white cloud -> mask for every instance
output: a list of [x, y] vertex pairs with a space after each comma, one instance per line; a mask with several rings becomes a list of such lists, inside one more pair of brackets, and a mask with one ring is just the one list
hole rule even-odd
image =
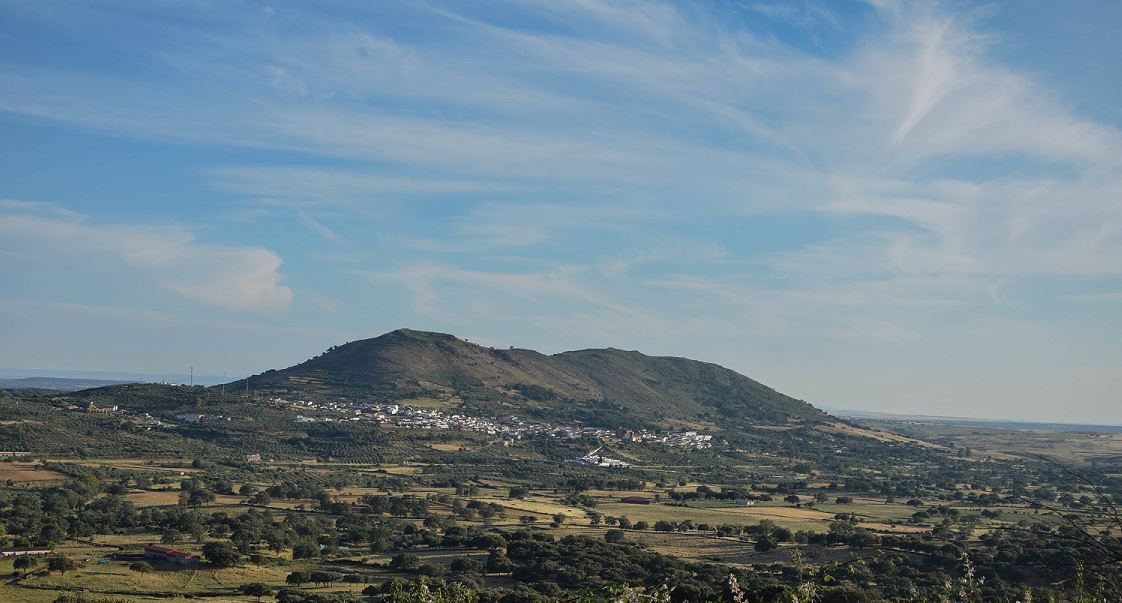
[[206, 304], [238, 310], [270, 311], [284, 308], [292, 300], [292, 291], [281, 283], [283, 278], [279, 271], [282, 259], [270, 250], [259, 248], [200, 244], [190, 231], [179, 225], [151, 225], [95, 224], [73, 213], [64, 213], [62, 217], [19, 211], [19, 207], [0, 213], [0, 246], [39, 250], [55, 255], [63, 261], [77, 265], [105, 258], [136, 271], [160, 286], [181, 296]]

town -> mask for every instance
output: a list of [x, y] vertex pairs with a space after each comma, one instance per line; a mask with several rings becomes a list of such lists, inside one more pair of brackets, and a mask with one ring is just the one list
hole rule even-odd
[[298, 414], [295, 420], [300, 423], [348, 421], [370, 421], [378, 424], [410, 429], [473, 431], [499, 437], [508, 443], [533, 437], [541, 437], [571, 439], [590, 438], [607, 441], [661, 444], [669, 446], [698, 450], [710, 448], [713, 444], [711, 435], [690, 431], [660, 433], [647, 430], [622, 429], [618, 430], [583, 426], [554, 425], [547, 423], [529, 421], [512, 415], [502, 419], [473, 416], [434, 409], [412, 407], [395, 404], [382, 404], [343, 402], [319, 402], [303, 400], [291, 401], [275, 396], [269, 402], [295, 407], [299, 409], [333, 413], [341, 416], [312, 416]]
[[[612, 441], [663, 445], [696, 450], [712, 448], [714, 436], [693, 431], [656, 432], [643, 429], [611, 429], [583, 426], [561, 425], [526, 420], [513, 415], [501, 419], [446, 412], [441, 410], [406, 406], [392, 403], [323, 402], [303, 400], [292, 401], [279, 397], [271, 397], [267, 402], [307, 412], [330, 413], [334, 416], [296, 414], [296, 423], [363, 421], [404, 429], [472, 431], [501, 438], [507, 446], [517, 441], [534, 437], [576, 440], [582, 438], [590, 438], [606, 442]], [[194, 424], [232, 421], [230, 416], [196, 413], [179, 413], [173, 419], [181, 424]], [[102, 407], [90, 402], [83, 405], [71, 405], [71, 410], [79, 412], [128, 416], [127, 412], [115, 405]], [[147, 429], [176, 427], [175, 423], [145, 413], [137, 418]], [[605, 466], [627, 466], [624, 462], [611, 459], [594, 460], [594, 454], [574, 461], [583, 464]]]

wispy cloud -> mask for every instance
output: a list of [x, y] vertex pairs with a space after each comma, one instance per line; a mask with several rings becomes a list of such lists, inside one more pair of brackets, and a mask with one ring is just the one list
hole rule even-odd
[[207, 304], [238, 310], [270, 311], [286, 307], [292, 299], [292, 291], [282, 283], [281, 257], [264, 248], [202, 244], [188, 229], [177, 225], [134, 225], [93, 223], [72, 212], [63, 211], [61, 216], [19, 211], [28, 208], [16, 206], [0, 214], [0, 246], [24, 250], [33, 249], [58, 256], [62, 261], [80, 265], [99, 259], [104, 259], [132, 269], [166, 289], [186, 298]]

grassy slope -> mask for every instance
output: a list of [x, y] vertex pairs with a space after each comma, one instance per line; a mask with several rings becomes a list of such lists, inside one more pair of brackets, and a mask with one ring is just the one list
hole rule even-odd
[[[575, 351], [549, 356], [529, 350], [499, 350], [479, 346], [444, 334], [399, 330], [376, 338], [347, 343], [294, 367], [265, 373], [251, 378], [251, 386], [258, 390], [293, 396], [344, 396], [369, 399], [437, 398], [451, 406], [463, 400], [509, 405], [510, 412], [538, 408], [557, 414], [586, 401], [611, 401], [639, 420], [691, 421], [735, 416], [758, 422], [781, 424], [791, 419], [822, 420], [827, 416], [804, 402], [789, 397], [723, 367], [682, 358], [656, 357], [616, 349]], [[524, 395], [510, 388], [515, 384], [537, 387], [542, 395]], [[227, 386], [228, 390], [244, 388], [244, 380]]]

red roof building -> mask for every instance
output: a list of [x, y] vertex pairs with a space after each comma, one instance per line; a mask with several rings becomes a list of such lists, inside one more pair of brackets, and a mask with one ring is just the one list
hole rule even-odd
[[158, 545], [149, 545], [144, 548], [144, 556], [149, 559], [168, 561], [177, 564], [190, 567], [196, 567], [199, 563], [199, 557], [193, 554]]

